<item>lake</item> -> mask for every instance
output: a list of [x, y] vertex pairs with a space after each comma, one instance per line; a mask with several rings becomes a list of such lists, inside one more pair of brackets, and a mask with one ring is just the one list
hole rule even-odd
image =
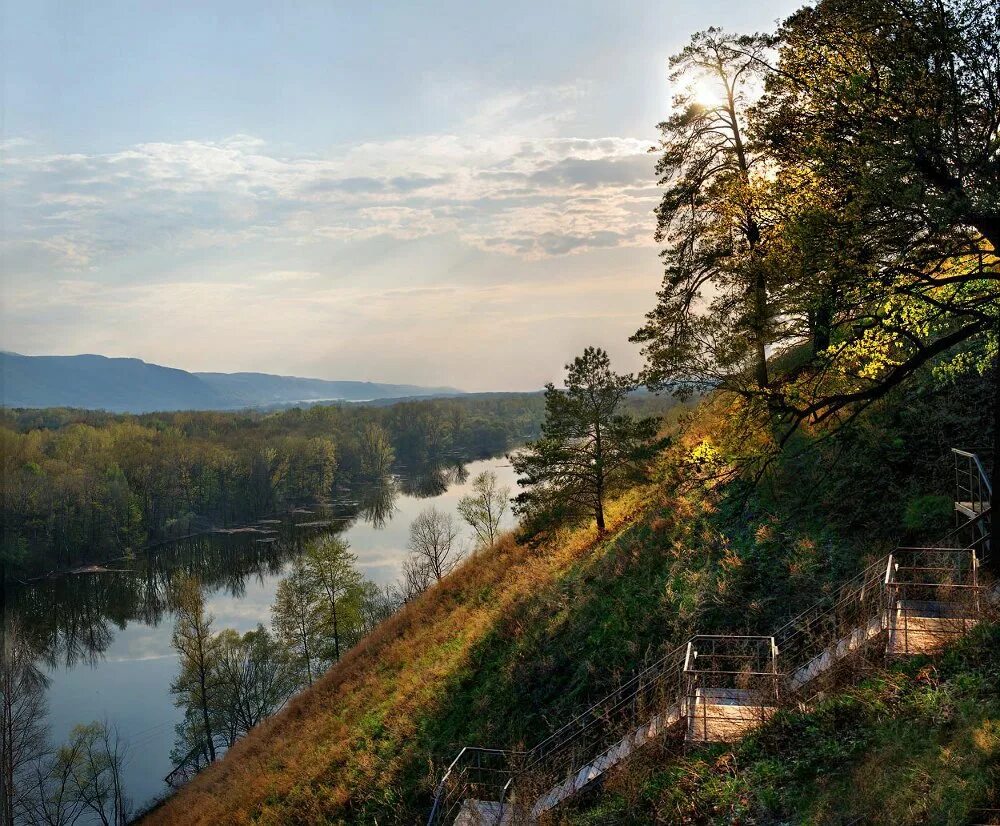
[[[173, 618], [165, 597], [171, 579], [181, 572], [196, 574], [204, 584], [208, 609], [215, 616], [214, 630], [230, 627], [243, 632], [269, 620], [277, 585], [308, 539], [322, 532], [335, 532], [348, 541], [364, 576], [380, 584], [397, 581], [406, 550], [410, 522], [428, 506], [457, 515], [457, 501], [470, 490], [472, 478], [483, 470], [492, 469], [503, 484], [516, 491], [514, 471], [503, 457], [413, 472], [401, 469], [389, 485], [341, 489], [330, 502], [306, 506], [258, 523], [249, 532], [215, 533], [170, 543], [128, 562], [109, 565], [128, 570], [76, 575], [9, 589], [9, 606], [22, 620], [51, 682], [47, 692], [51, 742], [62, 743], [74, 725], [101, 719], [115, 725], [130, 747], [124, 782], [135, 808], [168, 791], [163, 779], [172, 768], [170, 754], [181, 713], [168, 689], [179, 667], [171, 642]], [[463, 524], [462, 543], [472, 547], [472, 530]], [[508, 509], [503, 528], [514, 526]]]

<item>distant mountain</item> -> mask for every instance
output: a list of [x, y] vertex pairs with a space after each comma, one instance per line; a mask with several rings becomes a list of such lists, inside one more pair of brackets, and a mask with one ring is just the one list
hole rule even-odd
[[397, 397], [456, 395], [462, 391], [446, 387], [425, 387], [403, 384], [387, 384], [357, 381], [324, 380], [258, 373], [193, 373], [218, 392], [241, 400], [245, 405], [255, 406], [332, 400], [361, 401]]
[[55, 356], [27, 356], [0, 352], [0, 402], [7, 407], [70, 407], [135, 413], [178, 410], [216, 410], [285, 405], [323, 400], [363, 401], [383, 398], [457, 395], [462, 392], [451, 388], [350, 381], [332, 381], [254, 373], [195, 373], [148, 363], [132, 358], [109, 358], [97, 355]]

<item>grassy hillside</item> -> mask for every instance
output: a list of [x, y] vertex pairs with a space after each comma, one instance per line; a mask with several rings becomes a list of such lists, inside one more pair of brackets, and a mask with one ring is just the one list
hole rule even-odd
[[[948, 446], [971, 443], [984, 432], [968, 396], [989, 391], [978, 385], [961, 389], [929, 384], [880, 406], [835, 442], [806, 433], [756, 488], [735, 480], [721, 485], [689, 471], [691, 457], [727, 453], [732, 412], [723, 399], [708, 400], [687, 422], [649, 484], [631, 491], [610, 508], [612, 530], [599, 542], [589, 528], [567, 531], [535, 547], [507, 537], [494, 549], [476, 557], [381, 627], [319, 682], [148, 818], [150, 823], [416, 823], [427, 814], [433, 781], [462, 744], [527, 747], [694, 631], [766, 632], [892, 546], [906, 526], [911, 538], [932, 537], [948, 526], [952, 477]], [[619, 797], [578, 815], [593, 822], [615, 822]], [[647, 812], [659, 812], [655, 776], [637, 786]], [[697, 809], [692, 823], [711, 817]], [[673, 789], [672, 774], [660, 782]]]

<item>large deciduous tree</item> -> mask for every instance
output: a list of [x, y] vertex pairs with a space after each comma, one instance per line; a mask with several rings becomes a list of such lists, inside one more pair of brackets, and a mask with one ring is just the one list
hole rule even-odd
[[812, 225], [796, 221], [805, 272], [818, 281], [830, 265], [830, 250], [837, 250], [830, 342], [809, 370], [790, 377], [778, 403], [795, 423], [853, 414], [898, 386], [927, 364], [940, 368], [955, 360], [991, 373], [998, 389], [994, 405], [994, 440], [1000, 437], [1000, 366], [997, 361], [1000, 320], [1000, 57], [1000, 6], [993, 0], [824, 0], [795, 14], [782, 26], [779, 58], [758, 108], [760, 134], [783, 169], [807, 175], [824, 193], [828, 219]]
[[605, 499], [643, 473], [648, 463], [663, 444], [657, 438], [658, 418], [636, 419], [620, 412], [620, 406], [636, 384], [633, 376], [613, 373], [607, 353], [599, 348], [589, 347], [566, 368], [565, 389], [558, 389], [550, 382], [545, 388], [546, 411], [541, 437], [510, 457], [513, 466], [520, 476], [518, 484], [525, 489], [516, 497], [515, 508], [540, 527], [548, 523], [571, 522], [592, 516], [600, 534], [606, 530]]
[[657, 172], [664, 191], [657, 212], [656, 240], [664, 243], [665, 275], [657, 304], [633, 339], [644, 344], [647, 363], [643, 379], [652, 387], [691, 388], [710, 383], [747, 391], [769, 387], [768, 346], [781, 336], [781, 314], [775, 305], [778, 288], [771, 247], [775, 219], [768, 207], [767, 155], [749, 141], [747, 111], [759, 88], [771, 39], [762, 35], [732, 36], [713, 28], [693, 36], [689, 45], [670, 60], [671, 78], [681, 90], [674, 97], [674, 114], [658, 126], [662, 134]]

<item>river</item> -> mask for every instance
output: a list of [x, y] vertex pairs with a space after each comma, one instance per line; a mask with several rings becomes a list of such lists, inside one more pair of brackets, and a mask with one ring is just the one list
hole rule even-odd
[[[429, 505], [456, 515], [457, 501], [470, 490], [471, 480], [481, 471], [492, 468], [502, 484], [516, 490], [513, 468], [501, 457], [410, 474], [401, 470], [389, 486], [340, 490], [334, 500], [258, 523], [253, 532], [211, 534], [172, 543], [117, 566], [128, 570], [77, 575], [34, 583], [8, 591], [9, 603], [33, 640], [50, 683], [47, 692], [50, 741], [61, 744], [76, 724], [102, 719], [116, 726], [130, 748], [124, 783], [135, 808], [168, 791], [163, 779], [171, 769], [170, 754], [181, 712], [174, 704], [169, 688], [179, 666], [170, 642], [174, 619], [164, 597], [171, 578], [181, 571], [197, 574], [204, 584], [207, 604], [217, 630], [228, 627], [246, 632], [260, 623], [268, 624], [276, 587], [308, 538], [322, 532], [335, 532], [348, 541], [364, 576], [380, 584], [396, 582], [405, 553], [410, 522]], [[472, 547], [472, 531], [464, 529], [461, 542]], [[503, 527], [512, 527], [513, 519], [508, 509]]]

